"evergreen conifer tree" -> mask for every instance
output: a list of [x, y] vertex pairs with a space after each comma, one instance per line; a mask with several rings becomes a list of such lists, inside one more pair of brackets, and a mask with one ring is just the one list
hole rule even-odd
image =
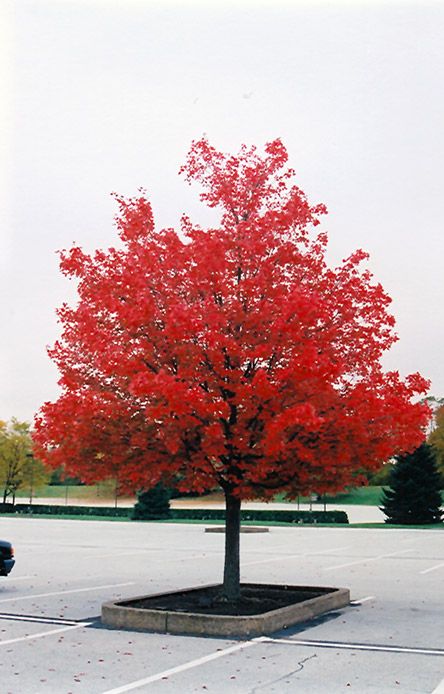
[[429, 524], [441, 522], [442, 518], [441, 506], [442, 502], [440, 491], [442, 484], [437, 467], [433, 448], [424, 442], [413, 452], [397, 457], [391, 472], [389, 481], [390, 487], [384, 490], [382, 511], [387, 515], [386, 522], [392, 524]]
[[160, 483], [147, 490], [143, 490], [137, 494], [138, 500], [135, 505], [132, 515], [133, 520], [150, 520], [165, 519], [170, 517], [170, 499], [171, 495], [170, 490], [165, 487]]

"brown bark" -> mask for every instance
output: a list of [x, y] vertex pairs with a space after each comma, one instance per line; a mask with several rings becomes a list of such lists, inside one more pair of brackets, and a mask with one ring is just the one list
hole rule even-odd
[[236, 602], [240, 597], [240, 515], [241, 501], [232, 495], [230, 491], [226, 489], [225, 493], [226, 507], [225, 532], [225, 554], [224, 569], [223, 590], [222, 597], [229, 602]]

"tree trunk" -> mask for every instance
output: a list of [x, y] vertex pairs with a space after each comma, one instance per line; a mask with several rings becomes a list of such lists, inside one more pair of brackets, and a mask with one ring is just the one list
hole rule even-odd
[[241, 501], [232, 495], [229, 490], [225, 490], [226, 509], [225, 528], [225, 557], [224, 568], [223, 591], [223, 598], [231, 603], [240, 599], [240, 555], [239, 551], [240, 545], [240, 515]]

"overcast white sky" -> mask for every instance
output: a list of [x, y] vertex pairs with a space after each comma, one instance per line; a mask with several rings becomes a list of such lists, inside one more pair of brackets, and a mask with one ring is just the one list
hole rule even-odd
[[261, 145], [279, 136], [286, 145], [300, 185], [312, 203], [324, 202], [330, 211], [322, 226], [329, 232], [332, 262], [361, 247], [371, 253], [370, 268], [392, 297], [400, 341], [386, 358], [385, 365], [404, 374], [417, 370], [432, 380], [431, 393], [444, 396], [443, 248], [444, 76], [444, 2], [431, 2], [296, 2], [262, 1], [215, 2], [127, 0], [2, 0], [0, 15], [4, 71], [1, 76], [2, 129], [1, 232], [2, 360], [0, 419], [15, 417], [30, 420], [43, 402], [57, 397], [57, 373], [45, 352], [59, 334], [54, 308], [75, 296], [72, 284], [60, 275], [56, 251], [77, 242], [88, 250], [114, 244], [116, 236], [113, 221], [115, 210], [110, 191], [132, 196], [140, 185], [148, 189], [159, 226], [176, 226], [182, 211], [203, 223], [209, 218], [196, 195], [176, 174], [192, 141], [205, 133], [216, 148], [236, 152], [241, 143]]

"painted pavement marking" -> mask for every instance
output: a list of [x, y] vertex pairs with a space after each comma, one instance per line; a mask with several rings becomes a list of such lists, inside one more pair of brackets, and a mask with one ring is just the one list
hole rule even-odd
[[377, 599], [374, 597], [376, 596], [367, 596], [365, 597], [353, 600], [350, 601], [350, 605], [354, 606], [358, 606], [366, 602]]
[[444, 678], [433, 691], [432, 694], [444, 694]]
[[385, 645], [350, 643], [312, 640], [283, 639], [268, 637], [261, 637], [261, 643], [270, 643], [303, 646], [352, 650], [375, 651], [384, 652], [405, 653], [421, 655], [431, 655], [444, 657], [444, 649], [435, 649], [408, 647]]
[[35, 599], [45, 597], [49, 597], [93, 591], [105, 589], [135, 585], [135, 582], [126, 582], [124, 583], [112, 584], [89, 587], [69, 590], [44, 593], [0, 599], [0, 603], [12, 602]]
[[375, 556], [377, 557], [370, 557], [363, 559], [338, 565], [334, 565], [323, 569], [324, 571], [328, 571], [347, 567], [376, 561], [394, 556], [398, 556], [401, 554], [409, 553], [415, 551], [412, 549], [407, 549], [391, 553]]
[[156, 674], [104, 692], [103, 694], [121, 694], [157, 681], [168, 678], [169, 676], [174, 675], [199, 666], [215, 660], [230, 654], [250, 647], [261, 643], [266, 637], [259, 637], [256, 639], [243, 642], [227, 648], [196, 659], [175, 667], [168, 669]]
[[0, 620], [17, 621], [29, 622], [33, 622], [45, 624], [51, 624], [67, 626], [76, 626], [81, 623], [84, 625], [88, 625], [94, 622], [80, 622], [77, 620], [72, 620], [54, 617], [35, 616], [25, 615], [20, 615], [9, 613], [0, 613]]
[[442, 562], [427, 569], [419, 572], [419, 574], [424, 575], [441, 568], [444, 568], [444, 562]]
[[318, 551], [317, 552], [301, 553], [289, 555], [282, 555], [275, 557], [247, 562], [242, 562], [242, 568], [248, 566], [266, 563], [272, 562], [292, 559], [297, 558], [304, 558], [308, 557], [321, 555], [344, 550], [349, 548], [349, 545], [344, 547], [334, 548]]
[[[273, 643], [271, 644], [298, 646], [317, 648], [330, 648], [352, 650], [377, 651], [399, 653], [407, 653], [421, 655], [433, 655], [444, 656], [444, 649], [431, 649], [400, 647], [394, 646], [357, 644], [351, 643], [284, 639], [261, 636], [253, 639], [187, 662], [183, 664], [121, 686], [104, 692], [101, 694], [122, 694], [169, 677], [200, 666], [235, 652], [243, 650], [254, 645]], [[443, 694], [439, 688], [433, 694]]]
[[73, 630], [84, 627], [88, 626], [91, 623], [85, 622], [83, 623], [78, 623], [74, 625], [67, 626], [52, 630], [48, 631], [31, 634], [21, 637], [5, 640], [0, 641], [0, 646], [10, 645], [11, 644], [41, 638], [68, 631]]

